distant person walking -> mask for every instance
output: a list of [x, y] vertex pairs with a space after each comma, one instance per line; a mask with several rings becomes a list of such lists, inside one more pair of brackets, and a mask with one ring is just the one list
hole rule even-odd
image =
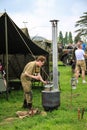
[[82, 44], [81, 43], [77, 44], [77, 50], [75, 52], [76, 61], [75, 74], [77, 81], [78, 84], [78, 79], [80, 70], [81, 70], [82, 76], [82, 83], [86, 83], [85, 78], [86, 65], [85, 60], [85, 56], [87, 56], [87, 54], [85, 54], [84, 50], [82, 48]]

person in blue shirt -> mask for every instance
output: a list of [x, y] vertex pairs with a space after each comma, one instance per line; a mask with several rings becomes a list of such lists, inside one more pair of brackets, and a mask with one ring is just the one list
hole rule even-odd
[[82, 45], [82, 50], [84, 50], [85, 52], [86, 48], [86, 43], [85, 43], [82, 41], [80, 41]]

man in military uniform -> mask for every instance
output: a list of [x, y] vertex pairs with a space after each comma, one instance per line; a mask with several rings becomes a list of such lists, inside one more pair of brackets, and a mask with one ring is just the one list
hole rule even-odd
[[43, 66], [46, 60], [47, 59], [43, 56], [39, 56], [35, 61], [32, 61], [28, 63], [27, 64], [24, 68], [24, 69], [21, 75], [21, 81], [24, 93], [24, 100], [23, 107], [26, 108], [31, 109], [32, 107], [32, 90], [31, 86], [32, 82], [32, 79], [39, 80], [43, 83], [46, 84], [47, 82], [43, 80], [42, 76], [40, 74], [40, 70], [39, 72], [36, 76], [35, 71], [35, 70], [37, 67], [40, 68]]

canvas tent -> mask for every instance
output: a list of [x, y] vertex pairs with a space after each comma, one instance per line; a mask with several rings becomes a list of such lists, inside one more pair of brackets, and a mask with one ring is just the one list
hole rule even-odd
[[[9, 68], [8, 70], [10, 63], [11, 61], [12, 62], [12, 59], [14, 63], [12, 63], [11, 64], [11, 67], [15, 67], [14, 66], [15, 60], [18, 64], [16, 64], [17, 66], [20, 62], [21, 62], [20, 67], [23, 62], [24, 62], [25, 65], [25, 57], [29, 57], [30, 56], [34, 58], [34, 56], [41, 55], [45, 55], [47, 58], [48, 61], [49, 54], [48, 52], [44, 50], [39, 47], [33, 42], [32, 41], [29, 37], [26, 36], [23, 32], [13, 21], [8, 15], [5, 11], [5, 13], [0, 13], [0, 58], [2, 58], [5, 63], [7, 76], [7, 82], [9, 78], [8, 74], [9, 76]], [[17, 60], [18, 58], [19, 55], [19, 60], [21, 60], [24, 56], [24, 60], [20, 61]], [[14, 73], [15, 73], [19, 70], [15, 70], [14, 68]], [[10, 56], [12, 58], [10, 58], [11, 60], [9, 60], [9, 58]], [[22, 66], [21, 68], [22, 70], [24, 66]], [[29, 61], [29, 58], [28, 59]]]
[[[48, 54], [48, 53], [39, 47], [37, 46], [27, 37], [26, 36], [17, 26], [8, 15], [7, 13], [1, 13], [0, 16], [0, 54], [5, 53], [6, 53], [6, 42], [8, 42], [8, 53], [11, 54], [18, 53], [22, 54], [26, 53], [30, 53], [28, 49], [29, 47], [30, 49], [34, 55], [41, 54]], [[28, 48], [26, 47], [27, 45], [28, 47]]]

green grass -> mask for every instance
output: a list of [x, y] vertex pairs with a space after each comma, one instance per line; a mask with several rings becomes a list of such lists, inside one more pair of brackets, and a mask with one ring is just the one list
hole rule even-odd
[[[60, 130], [58, 129], [65, 130], [86, 130], [87, 128], [87, 88], [87, 84], [82, 84], [82, 80], [80, 76], [79, 81], [77, 88], [78, 89], [72, 90], [72, 94], [71, 91], [71, 87], [70, 83], [72, 75], [70, 66], [59, 66], [58, 69], [60, 72], [60, 85], [61, 89], [60, 94], [60, 108], [59, 106], [58, 110], [54, 110], [51, 112], [47, 112], [47, 115], [43, 116], [41, 114], [35, 115], [31, 117], [27, 117], [23, 119], [19, 119], [16, 115], [16, 111], [25, 110], [22, 108], [23, 96], [23, 92], [22, 90], [18, 90], [12, 91], [11, 92], [9, 95], [9, 100], [7, 101], [4, 96], [6, 95], [2, 94], [4, 95], [0, 95], [0, 130], [40, 130]], [[43, 111], [42, 102], [41, 92], [43, 89], [44, 88], [36, 87], [38, 88], [33, 88], [33, 107], [39, 108], [39, 110]], [[84, 114], [83, 119], [78, 120], [78, 108], [80, 108], [82, 110], [83, 107], [85, 110]], [[8, 118], [12, 118], [12, 119], [7, 121]], [[86, 79], [87, 81], [87, 77], [86, 75]]]

